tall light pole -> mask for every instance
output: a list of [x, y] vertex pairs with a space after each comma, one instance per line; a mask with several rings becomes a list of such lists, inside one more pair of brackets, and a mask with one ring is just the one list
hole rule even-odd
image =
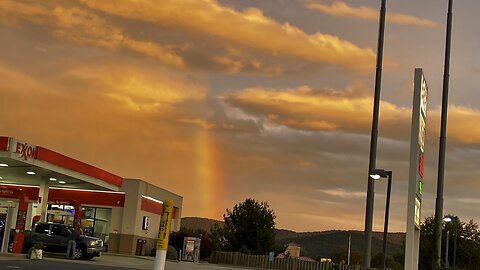
[[[375, 82], [374, 101], [372, 124], [370, 148], [369, 165], [368, 173], [369, 172], [376, 167], [377, 138], [378, 136], [378, 125], [379, 111], [380, 95], [382, 72], [384, 36], [386, 12], [386, 0], [382, 0], [381, 4], [379, 24], [379, 31], [377, 49], [377, 56]], [[371, 251], [372, 229], [373, 221], [374, 199], [374, 181], [368, 176], [368, 182], [366, 203], [365, 222], [364, 242], [363, 267], [370, 267], [371, 257]]]
[[386, 199], [385, 217], [384, 226], [383, 246], [382, 253], [382, 264], [381, 269], [385, 270], [386, 268], [386, 256], [388, 232], [389, 212], [390, 204], [390, 200], [392, 181], [392, 171], [388, 171], [381, 169], [373, 169], [370, 173], [370, 177], [375, 180], [382, 178], [386, 178], [388, 179], [388, 183]]
[[351, 251], [351, 231], [349, 234], [348, 248], [347, 261], [347, 265], [350, 265]]
[[446, 237], [446, 242], [445, 259], [445, 265], [447, 269], [449, 266], [449, 259], [448, 255], [449, 251], [449, 236], [450, 232], [451, 231], [447, 230]]
[[447, 125], [448, 103], [449, 81], [450, 59], [451, 38], [452, 22], [452, 16], [453, 0], [449, 0], [447, 19], [446, 41], [445, 52], [445, 58], [443, 82], [442, 102], [441, 123], [441, 129], [439, 151], [438, 168], [437, 191], [435, 214], [435, 254], [434, 267], [439, 270], [441, 266], [441, 253], [442, 229], [443, 207], [444, 179], [445, 158], [446, 146], [446, 135]]
[[[446, 215], [443, 220], [447, 224], [451, 222], [452, 222], [453, 228], [454, 241], [453, 254], [453, 263], [452, 265], [455, 270], [456, 264], [456, 249], [457, 235], [458, 217], [456, 216], [450, 215]], [[448, 254], [449, 250], [449, 230], [447, 230], [447, 234], [446, 251], [445, 260], [446, 266], [448, 269], [449, 265], [449, 258]]]
[[454, 217], [454, 240], [453, 257], [453, 269], [457, 268], [456, 267], [456, 254], [457, 244], [458, 224], [458, 217]]

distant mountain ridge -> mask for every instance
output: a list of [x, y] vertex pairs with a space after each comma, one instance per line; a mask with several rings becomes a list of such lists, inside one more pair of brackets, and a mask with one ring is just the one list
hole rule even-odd
[[225, 222], [221, 221], [199, 217], [183, 217], [181, 220], [181, 227], [183, 227], [192, 230], [204, 230], [208, 232], [212, 229], [217, 225], [223, 227]]
[[[363, 249], [363, 231], [348, 231], [336, 230], [308, 232], [295, 232], [290, 230], [280, 229], [276, 229], [276, 242], [281, 245], [292, 243], [298, 244], [306, 251], [306, 255], [312, 258], [317, 258], [321, 257], [330, 258], [339, 253], [347, 251], [349, 235], [351, 235], [351, 252], [361, 254]], [[225, 222], [206, 218], [193, 217], [182, 217], [181, 226], [192, 230], [196, 230], [200, 229], [210, 231], [215, 225], [222, 226]], [[389, 233], [387, 249], [389, 254], [394, 254], [403, 252], [405, 240], [405, 233]], [[374, 232], [372, 240], [372, 256], [382, 251], [383, 232]]]
[[[313, 232], [307, 232], [299, 233], [283, 230], [277, 230], [276, 242], [281, 245], [284, 245], [290, 243], [295, 243], [301, 246], [306, 251], [306, 255], [313, 258], [331, 258], [340, 253], [347, 252], [349, 237], [351, 235], [351, 253], [363, 254], [363, 231], [343, 231], [337, 230]], [[404, 249], [405, 233], [389, 233], [387, 247], [389, 255], [390, 254], [402, 253]], [[372, 240], [372, 255], [374, 256], [382, 251], [383, 240], [383, 232], [374, 232]]]

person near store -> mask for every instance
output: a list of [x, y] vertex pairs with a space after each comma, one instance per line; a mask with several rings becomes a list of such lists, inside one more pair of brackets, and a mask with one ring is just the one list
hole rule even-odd
[[67, 258], [74, 259], [75, 259], [76, 251], [76, 244], [79, 239], [81, 234], [80, 229], [78, 226], [74, 226], [71, 230], [71, 233], [68, 238], [67, 255], [66, 253]]

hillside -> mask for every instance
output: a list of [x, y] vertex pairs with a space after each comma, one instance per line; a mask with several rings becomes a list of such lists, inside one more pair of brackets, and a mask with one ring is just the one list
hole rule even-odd
[[208, 232], [216, 225], [221, 226], [223, 226], [224, 222], [222, 221], [215, 220], [206, 218], [196, 217], [183, 217], [181, 220], [181, 227], [183, 227], [192, 230], [204, 230]]
[[[351, 233], [351, 253], [363, 254], [363, 232], [359, 231], [329, 231], [317, 232], [295, 233], [289, 232], [285, 234], [284, 230], [280, 230], [281, 232], [277, 234], [277, 243], [284, 245], [290, 243], [295, 243], [300, 245], [306, 251], [306, 255], [313, 258], [325, 257], [330, 258], [337, 254], [348, 250], [348, 244], [349, 234]], [[405, 237], [405, 233], [390, 233], [387, 248], [390, 254], [400, 253], [403, 252], [403, 244]], [[372, 255], [374, 255], [381, 252], [382, 248], [383, 233], [375, 232], [372, 239]]]
[[[336, 254], [347, 251], [349, 234], [351, 233], [351, 249], [352, 253], [362, 254], [363, 246], [363, 231], [344, 231], [336, 230], [328, 231], [306, 232], [298, 233], [290, 230], [276, 229], [276, 242], [281, 245], [292, 243], [298, 244], [306, 251], [306, 255], [312, 258], [327, 257], [332, 257]], [[186, 217], [182, 219], [181, 226], [193, 230], [201, 229], [208, 231], [216, 225], [223, 226], [223, 222], [221, 221], [204, 218], [194, 217]], [[405, 233], [389, 233], [389, 241], [387, 247], [389, 254], [402, 253], [405, 239]], [[382, 248], [383, 232], [374, 232], [372, 242], [372, 256], [381, 252]]]

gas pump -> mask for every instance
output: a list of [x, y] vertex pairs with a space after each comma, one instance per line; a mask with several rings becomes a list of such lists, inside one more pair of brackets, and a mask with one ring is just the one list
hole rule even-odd
[[6, 253], [8, 252], [8, 248], [10, 232], [11, 225], [13, 217], [14, 210], [16, 206], [16, 204], [12, 202], [8, 202], [0, 201], [0, 240], [1, 238], [0, 245], [0, 252], [2, 253]]
[[[26, 218], [28, 203], [28, 198], [22, 190], [8, 187], [0, 187], [0, 197], [4, 197], [9, 198], [18, 199], [18, 209], [17, 218], [13, 240], [13, 244], [12, 251], [14, 253], [21, 253], [24, 240], [24, 233]], [[7, 232], [9, 227], [6, 227]], [[6, 247], [2, 247], [3, 250]]]
[[185, 261], [199, 262], [200, 260], [200, 254], [201, 240], [200, 238], [192, 237], [184, 237], [182, 260]]

